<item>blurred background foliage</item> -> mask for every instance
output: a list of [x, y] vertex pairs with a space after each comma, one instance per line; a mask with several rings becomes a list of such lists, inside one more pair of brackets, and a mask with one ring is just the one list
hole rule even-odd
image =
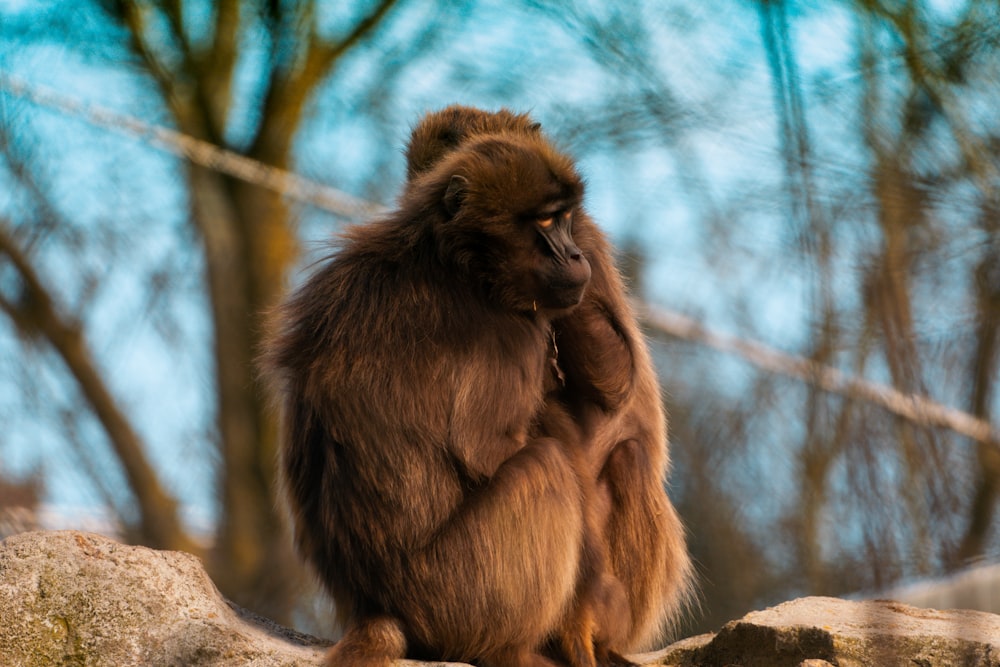
[[[322, 243], [348, 221], [332, 212], [178, 157], [74, 111], [31, 101], [32, 91], [47, 90], [204, 141], [373, 202], [390, 206], [405, 176], [400, 148], [419, 114], [455, 102], [530, 111], [578, 162], [588, 181], [588, 206], [622, 249], [622, 262], [640, 299], [727, 332], [950, 406], [996, 424], [1000, 354], [1000, 5], [992, 0], [761, 0], [597, 2], [369, 0], [347, 3], [299, 0], [48, 0], [0, 0], [0, 492], [0, 531], [36, 526], [108, 529], [133, 542], [198, 553], [225, 594], [244, 606], [300, 628], [330, 635], [329, 609], [291, 553], [274, 492], [275, 418], [255, 379], [253, 364], [263, 313], [324, 251]], [[671, 421], [673, 468], [670, 491], [687, 521], [704, 603], [684, 631], [710, 629], [753, 608], [804, 594], [851, 594], [952, 572], [975, 560], [1000, 560], [995, 514], [1000, 484], [1000, 446], [892, 413], [855, 395], [834, 394], [650, 327]]]

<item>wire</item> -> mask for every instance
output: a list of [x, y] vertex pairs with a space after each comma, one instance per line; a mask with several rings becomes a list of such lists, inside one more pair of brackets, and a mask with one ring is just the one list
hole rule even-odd
[[384, 207], [285, 170], [270, 166], [232, 151], [168, 128], [147, 123], [135, 117], [90, 104], [85, 104], [54, 91], [5, 74], [0, 74], [0, 89], [38, 105], [80, 118], [94, 125], [138, 138], [148, 143], [157, 145], [196, 164], [234, 177], [351, 220], [367, 219], [384, 211]]
[[[796, 378], [831, 392], [867, 401], [910, 421], [929, 426], [941, 426], [978, 441], [1000, 447], [1000, 434], [989, 422], [921, 395], [903, 393], [889, 386], [850, 376], [836, 369], [805, 358], [778, 351], [759, 342], [721, 334], [680, 313], [637, 303], [637, 308], [648, 325], [664, 334], [736, 355], [764, 371]], [[284, 170], [269, 166], [255, 160], [171, 129], [150, 124], [131, 116], [77, 101], [53, 91], [0, 73], [0, 89], [39, 105], [79, 118], [98, 126], [127, 134], [163, 148], [204, 167], [218, 171], [352, 220], [365, 219], [384, 211], [384, 207]]]

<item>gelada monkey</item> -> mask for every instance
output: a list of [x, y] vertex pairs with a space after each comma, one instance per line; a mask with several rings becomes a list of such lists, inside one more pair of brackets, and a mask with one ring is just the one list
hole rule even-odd
[[[591, 265], [592, 277], [579, 307], [554, 319], [553, 325], [563, 383], [551, 398], [571, 408], [578, 420], [588, 424], [591, 454], [601, 490], [610, 506], [605, 513], [603, 528], [604, 547], [614, 575], [623, 583], [628, 605], [625, 622], [615, 618], [597, 619], [608, 648], [623, 653], [652, 647], [692, 595], [692, 573], [681, 523], [663, 488], [668, 464], [665, 420], [655, 370], [631, 308], [609, 244], [594, 222], [580, 209], [573, 216], [573, 238]], [[488, 136], [518, 136], [542, 139], [540, 125], [526, 115], [507, 111], [489, 112], [467, 107], [453, 106], [426, 116], [414, 129], [407, 151], [408, 174], [411, 184], [440, 160], [467, 142], [481, 141]], [[607, 613], [616, 614], [614, 604]]]
[[585, 553], [586, 516], [580, 477], [573, 457], [585, 447], [573, 419], [545, 418], [546, 389], [552, 385], [552, 320], [578, 306], [591, 279], [591, 265], [573, 238], [584, 189], [571, 161], [537, 135], [513, 133], [465, 140], [411, 179], [395, 211], [345, 234], [336, 253], [307, 280], [276, 313], [264, 352], [264, 368], [282, 403], [281, 471], [297, 548], [318, 572], [343, 617], [346, 633], [327, 655], [327, 664], [342, 667], [385, 667], [400, 657], [466, 661], [488, 666], [552, 666], [546, 646], [569, 626]]

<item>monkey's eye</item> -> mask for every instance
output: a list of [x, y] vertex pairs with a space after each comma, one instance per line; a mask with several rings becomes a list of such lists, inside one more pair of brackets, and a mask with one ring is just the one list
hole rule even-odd
[[538, 219], [537, 222], [538, 226], [543, 229], [547, 229], [551, 227], [554, 223], [554, 216], [549, 216], [547, 217]]

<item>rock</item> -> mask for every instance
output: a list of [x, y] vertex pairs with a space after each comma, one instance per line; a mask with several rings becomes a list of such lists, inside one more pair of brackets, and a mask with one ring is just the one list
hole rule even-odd
[[99, 535], [71, 531], [22, 533], [0, 541], [0, 663], [5, 667], [29, 667], [55, 665], [76, 665], [118, 667], [133, 665], [194, 666], [225, 665], [289, 666], [321, 663], [324, 642], [277, 626], [229, 603], [218, 592], [196, 557], [178, 552], [162, 552], [142, 547], [122, 545]]
[[753, 612], [739, 620], [728, 623], [715, 635], [704, 635], [679, 642], [652, 656], [645, 656], [643, 662], [682, 667], [736, 665], [743, 667], [821, 667], [829, 664], [841, 667], [1000, 667], [1000, 616], [983, 612], [959, 610], [942, 611], [921, 609], [886, 600], [854, 602], [835, 598], [811, 597], [791, 601], [763, 611]]
[[[23, 533], [0, 542], [0, 666], [29, 667], [54, 665], [115, 666], [145, 665], [199, 667], [230, 665], [320, 665], [327, 642], [280, 627], [230, 603], [221, 596], [196, 558], [187, 554], [123, 545], [101, 536], [73, 531]], [[838, 599], [813, 597], [800, 599], [748, 615], [723, 627], [719, 633], [684, 639], [657, 653], [633, 657], [642, 664], [684, 667], [759, 667], [904, 667], [1000, 667], [1000, 616], [981, 612], [923, 610], [888, 601], [852, 602]], [[399, 662], [397, 667], [442, 667], [445, 663]]]
[[883, 598], [895, 600], [918, 607], [971, 609], [993, 613], [1000, 613], [1000, 564], [979, 564], [938, 579], [922, 581], [894, 588], [878, 596]]

